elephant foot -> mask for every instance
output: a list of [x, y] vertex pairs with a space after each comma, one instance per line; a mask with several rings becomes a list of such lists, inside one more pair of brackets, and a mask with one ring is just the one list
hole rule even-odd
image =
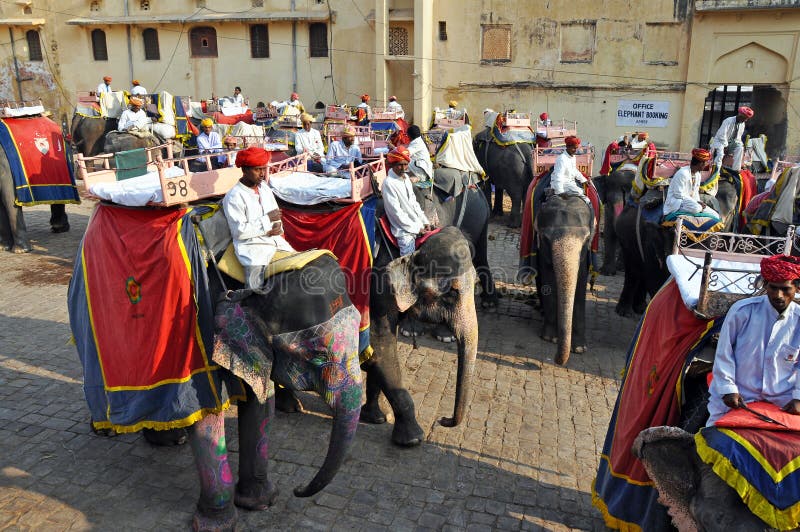
[[488, 294], [481, 296], [481, 307], [486, 310], [496, 310], [500, 296], [496, 291], [495, 293], [490, 295]]
[[193, 516], [192, 525], [193, 532], [234, 532], [237, 530], [238, 516], [236, 508], [232, 505], [228, 505], [223, 509], [218, 511], [202, 512], [198, 509]]
[[577, 346], [572, 348], [572, 352], [578, 354], [582, 354], [586, 352], [587, 350], [587, 346]]
[[396, 421], [391, 437], [393, 444], [403, 447], [413, 447], [419, 445], [424, 437], [424, 432], [415, 419], [410, 422], [402, 423]]
[[20, 254], [29, 253], [33, 250], [32, 249], [29, 245], [25, 246], [15, 245], [12, 248], [12, 252], [16, 254]]
[[509, 221], [507, 225], [510, 228], [520, 228], [521, 226], [521, 220], [519, 216], [512, 216]]
[[12, 245], [8, 244], [2, 244], [0, 247], [2, 247], [3, 251], [11, 251], [12, 249]]
[[618, 304], [615, 308], [615, 312], [620, 316], [625, 317], [633, 317], [634, 315], [633, 310], [629, 306], [625, 305]]
[[182, 445], [188, 441], [188, 433], [187, 429], [183, 428], [164, 430], [157, 430], [144, 428], [142, 433], [146, 441], [152, 445], [157, 446], [165, 446], [163, 447]]
[[615, 276], [616, 274], [616, 268], [612, 266], [607, 266], [605, 263], [600, 269], [600, 274], [604, 276]]
[[254, 494], [240, 492], [238, 485], [234, 497], [234, 502], [235, 506], [251, 511], [264, 511], [273, 505], [279, 493], [278, 489], [274, 487], [269, 480], [263, 485], [259, 485]]
[[504, 214], [502, 211], [492, 210], [490, 216], [493, 219], [501, 218], [505, 215]]
[[67, 232], [71, 229], [69, 224], [65, 224], [63, 225], [57, 225], [51, 226], [51, 231], [54, 233], [62, 233]]
[[278, 385], [275, 390], [275, 408], [279, 411], [286, 413], [298, 413], [303, 411], [302, 403], [293, 391], [280, 385]]
[[642, 303], [638, 303], [633, 305], [633, 312], [637, 314], [642, 314], [646, 311], [647, 305], [646, 301]]
[[557, 344], [558, 342], [558, 338], [554, 336], [552, 336], [542, 335], [541, 338], [546, 342]]
[[373, 424], [381, 424], [386, 423], [387, 420], [385, 414], [381, 410], [377, 401], [375, 401], [374, 405], [368, 403], [363, 406], [360, 413], [360, 421], [364, 423]]
[[420, 321], [413, 318], [407, 317], [400, 323], [399, 328], [401, 334], [406, 337], [413, 337], [420, 336], [424, 335], [426, 328]]
[[450, 343], [456, 340], [455, 336], [451, 330], [447, 326], [443, 324], [438, 324], [435, 328], [433, 333], [435, 338], [440, 341], [446, 343]]

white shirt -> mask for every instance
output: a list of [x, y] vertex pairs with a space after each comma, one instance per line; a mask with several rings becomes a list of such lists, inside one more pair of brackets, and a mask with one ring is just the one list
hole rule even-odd
[[110, 85], [106, 85], [106, 84], [107, 83], [103, 82], [98, 85], [96, 92], [97, 94], [104, 93], [108, 93], [112, 92]]
[[[422, 137], [418, 137], [410, 142], [408, 147], [411, 157], [411, 162], [409, 165], [409, 170], [421, 179], [432, 180], [434, 172], [429, 150]], [[421, 171], [426, 175], [419, 175]]]
[[722, 401], [723, 396], [732, 393], [738, 393], [746, 403], [757, 401], [768, 401], [782, 408], [792, 399], [800, 399], [800, 381], [797, 376], [800, 347], [800, 306], [792, 302], [781, 315], [776, 311], [769, 301], [768, 296], [764, 295], [738, 301], [728, 311], [720, 333], [713, 370], [713, 379], [709, 390], [711, 395], [708, 406], [710, 417], [707, 425], [711, 425], [729, 409]]
[[364, 102], [362, 102], [356, 107], [360, 108], [365, 109], [367, 118], [371, 120], [372, 118], [372, 112], [371, 108], [368, 103]]
[[697, 213], [703, 210], [700, 204], [699, 189], [701, 178], [700, 172], [691, 173], [690, 165], [687, 165], [680, 168], [671, 178], [663, 208], [663, 214], [667, 215], [673, 212], [680, 211], [691, 213]]
[[197, 136], [197, 146], [199, 150], [199, 153], [210, 153], [223, 150], [220, 136], [216, 131], [211, 131], [208, 135], [204, 132]]
[[122, 112], [118, 121], [117, 131], [126, 131], [130, 129], [146, 129], [147, 125], [151, 123], [151, 121], [147, 116], [144, 110], [140, 109], [135, 112], [130, 109], [127, 109]]
[[577, 168], [575, 157], [570, 155], [564, 150], [556, 159], [551, 177], [551, 187], [555, 194], [570, 193], [586, 196], [583, 190], [576, 182], [584, 183], [588, 180], [581, 173]]
[[420, 233], [429, 222], [416, 199], [412, 186], [411, 180], [404, 176], [400, 177], [391, 169], [382, 185], [382, 192], [385, 211], [391, 226], [392, 234], [397, 238], [409, 234], [415, 235]]
[[147, 89], [140, 85], [136, 85], [138, 86], [134, 86], [131, 90], [131, 94], [134, 95], [144, 95], [148, 94]]
[[710, 144], [712, 148], [726, 148], [731, 141], [736, 146], [744, 146], [741, 138], [744, 132], [745, 122], [736, 123], [737, 115], [724, 119], [717, 132], [711, 141]]
[[396, 101], [390, 101], [387, 105], [387, 110], [391, 112], [395, 112], [398, 113], [399, 118], [404, 118], [404, 111], [401, 105]]
[[355, 160], [362, 161], [362, 155], [359, 147], [354, 142], [348, 149], [341, 140], [331, 142], [329, 146], [327, 154], [327, 160], [329, 165], [335, 169], [339, 168], [343, 165], [348, 165]]
[[244, 105], [244, 99], [243, 95], [240, 93], [238, 94], [234, 94], [231, 98], [232, 101], [234, 105], [240, 105], [240, 106]]
[[306, 151], [313, 156], [319, 156], [324, 158], [325, 152], [320, 132], [312, 127], [310, 130], [300, 129], [295, 134], [295, 151], [299, 154]]
[[267, 265], [272, 259], [276, 250], [294, 251], [282, 236], [266, 236], [273, 226], [267, 214], [279, 208], [269, 187], [265, 180], [258, 186], [258, 195], [250, 188], [239, 182], [226, 194], [223, 200], [223, 208], [233, 239], [234, 249], [242, 266], [256, 266]]

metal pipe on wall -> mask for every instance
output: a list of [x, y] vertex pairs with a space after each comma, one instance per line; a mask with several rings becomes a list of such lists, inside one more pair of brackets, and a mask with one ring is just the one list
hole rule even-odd
[[[298, 81], [297, 60], [297, 38], [296, 34], [297, 28], [297, 24], [296, 20], [293, 20], [292, 25], [292, 91], [297, 93], [298, 89], [297, 85]], [[295, 12], [295, 0], [291, 0], [290, 7], [290, 11]]]
[[16, 54], [15, 44], [14, 39], [13, 28], [9, 25], [9, 33], [11, 44], [11, 48], [13, 59], [15, 71], [15, 78], [18, 90], [19, 98], [20, 102], [24, 100], [22, 89], [22, 80], [20, 76], [19, 66], [18, 61]]
[[[131, 29], [130, 25], [126, 24], [127, 50], [128, 54], [129, 68], [129, 86], [134, 78], [134, 74], [132, 56], [132, 50]], [[124, 16], [127, 17], [129, 16], [129, 0], [124, 0]]]

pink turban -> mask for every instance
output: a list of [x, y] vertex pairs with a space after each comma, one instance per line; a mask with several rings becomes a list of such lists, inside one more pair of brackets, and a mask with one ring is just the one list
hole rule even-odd
[[791, 256], [781, 255], [773, 255], [775, 256], [763, 258], [760, 263], [761, 269], [761, 274], [765, 281], [777, 283], [791, 281], [800, 278], [800, 258]]
[[752, 118], [754, 116], [754, 112], [750, 107], [744, 106], [742, 106], [738, 108], [738, 114], [742, 115], [748, 118]]

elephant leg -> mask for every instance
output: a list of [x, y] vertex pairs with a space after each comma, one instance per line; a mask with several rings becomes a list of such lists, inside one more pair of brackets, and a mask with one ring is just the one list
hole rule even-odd
[[60, 233], [69, 231], [70, 227], [66, 211], [66, 204], [50, 204], [51, 215], [50, 220], [51, 231], [54, 233]]
[[258, 402], [251, 388], [247, 386], [247, 400], [238, 404], [238, 421], [240, 450], [239, 473], [239, 479], [235, 491], [234, 501], [236, 506], [249, 510], [264, 510], [273, 504], [278, 494], [268, 477], [269, 439], [269, 430], [271, 421], [274, 416], [275, 406], [275, 396], [270, 396], [265, 405]]
[[234, 531], [237, 523], [237, 512], [232, 500], [234, 489], [233, 478], [229, 462], [225, 438], [224, 417], [220, 414], [209, 414], [190, 428], [190, 441], [200, 481], [200, 495], [193, 521], [193, 529], [197, 531]]
[[[373, 358], [365, 363], [368, 376], [368, 380], [374, 380], [386, 397], [394, 413], [395, 421], [392, 437], [393, 444], [407, 447], [419, 445], [424, 437], [424, 432], [416, 420], [414, 402], [408, 390], [403, 386], [402, 377], [402, 372], [397, 356], [397, 346], [396, 337], [391, 334], [372, 337], [372, 343], [376, 353]], [[375, 357], [380, 357], [376, 361]]]
[[494, 199], [492, 211], [491, 210], [492, 216], [502, 217], [504, 213], [503, 206], [504, 193], [504, 189], [496, 185], [495, 186]]
[[484, 225], [480, 235], [475, 244], [474, 266], [482, 289], [481, 298], [481, 304], [483, 308], [495, 309], [498, 304], [499, 295], [496, 289], [491, 269], [488, 262], [488, 221]]
[[[26, 253], [31, 251], [31, 247], [28, 238], [22, 208], [15, 204], [15, 198], [14, 189], [11, 182], [6, 186], [0, 182], [0, 220], [2, 243], [4, 249], [11, 250], [16, 253]], [[0, 179], [5, 179], [1, 175]]]
[[508, 192], [511, 199], [511, 211], [508, 226], [514, 228], [519, 228], [521, 225], [521, 214], [524, 192], [521, 187], [512, 187]]
[[604, 207], [604, 229], [603, 233], [604, 255], [603, 264], [600, 270], [601, 275], [613, 276], [616, 274], [617, 266], [617, 236], [614, 228], [615, 218], [615, 206], [612, 204], [606, 204]]
[[536, 279], [540, 279], [537, 288], [541, 304], [541, 309], [543, 321], [541, 332], [541, 336], [545, 341], [556, 343], [558, 335], [557, 320], [557, 288], [556, 281], [553, 269], [552, 259], [547, 245], [544, 241], [538, 252], [539, 262], [539, 274]]
[[370, 378], [367, 368], [362, 366], [362, 370], [366, 372], [366, 399], [365, 403], [362, 407], [360, 414], [360, 421], [372, 424], [382, 424], [386, 422], [386, 417], [379, 405], [379, 401], [381, 390], [376, 378]]

